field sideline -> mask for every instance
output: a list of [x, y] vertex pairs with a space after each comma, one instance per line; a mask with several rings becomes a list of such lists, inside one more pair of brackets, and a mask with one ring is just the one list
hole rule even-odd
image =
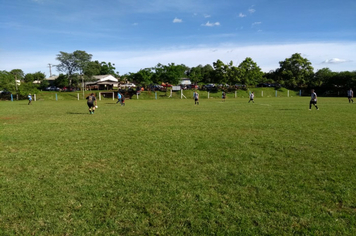
[[319, 110], [308, 110], [309, 97], [271, 98], [256, 98], [254, 104], [248, 103], [248, 98], [230, 98], [223, 102], [219, 99], [201, 99], [199, 106], [195, 106], [193, 99], [127, 100], [125, 108], [120, 106], [110, 99], [99, 100], [97, 112], [90, 116], [85, 101], [65, 100], [61, 101], [38, 101], [28, 106], [27, 101], [9, 102], [0, 101], [0, 184], [1, 188], [0, 235], [85, 235], [89, 234], [106, 235], [175, 235], [179, 234], [198, 235], [216, 234], [221, 235], [290, 235], [294, 234], [317, 235], [356, 235], [356, 163], [355, 126], [356, 104], [349, 104], [346, 98], [318, 98]]

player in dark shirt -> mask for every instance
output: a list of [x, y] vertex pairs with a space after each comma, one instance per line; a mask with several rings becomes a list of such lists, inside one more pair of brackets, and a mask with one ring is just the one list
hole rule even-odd
[[88, 104], [90, 114], [94, 114], [97, 103], [96, 96], [95, 98], [94, 93], [90, 93], [92, 94], [90, 95], [86, 98], [87, 100], [87, 106]]

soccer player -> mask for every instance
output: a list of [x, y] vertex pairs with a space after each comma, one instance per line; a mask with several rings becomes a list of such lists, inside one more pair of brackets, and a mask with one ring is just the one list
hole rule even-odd
[[28, 102], [29, 100], [28, 105], [30, 105], [32, 104], [32, 96], [30, 92], [28, 96]]
[[121, 96], [121, 106], [125, 106], [125, 97], [122, 93]]
[[318, 111], [319, 109], [317, 105], [317, 94], [316, 94], [314, 89], [312, 89], [311, 92], [311, 98], [309, 106], [309, 109], [310, 111], [313, 104]]
[[118, 92], [117, 96], [118, 100], [116, 103], [116, 104], [119, 103], [121, 104], [121, 94]]
[[[95, 110], [95, 107], [97, 105], [97, 101], [95, 95], [94, 97], [94, 93], [92, 93], [85, 99], [89, 100], [87, 102], [87, 106], [88, 104], [90, 114], [94, 114]], [[95, 102], [95, 105], [94, 104]]]
[[353, 91], [351, 87], [347, 92], [349, 103], [351, 102], [354, 103], [353, 98]]
[[225, 91], [222, 91], [222, 101], [225, 102], [226, 96], [226, 95]]
[[195, 105], [199, 105], [199, 94], [195, 91], [193, 95], [193, 97], [195, 101]]
[[250, 103], [251, 100], [254, 104], [254, 92], [252, 92], [249, 97], [250, 98], [248, 103]]

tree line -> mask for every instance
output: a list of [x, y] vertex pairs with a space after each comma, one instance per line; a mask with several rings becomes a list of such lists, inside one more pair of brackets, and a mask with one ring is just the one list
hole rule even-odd
[[323, 90], [341, 90], [356, 86], [356, 71], [333, 72], [328, 68], [323, 68], [314, 72], [311, 62], [307, 59], [302, 57], [300, 53], [294, 53], [291, 57], [279, 62], [280, 67], [274, 70], [267, 72], [262, 72], [260, 67], [249, 56], [237, 66], [233, 66], [233, 60], [226, 64], [220, 60], [204, 66], [200, 65], [190, 68], [182, 64], [180, 65], [171, 64], [165, 65], [159, 64], [155, 67], [142, 69], [135, 73], [129, 73], [123, 76], [130, 80], [144, 86], [151, 84], [155, 84], [163, 82], [173, 84], [178, 84], [181, 78], [189, 78], [193, 84], [211, 84], [234, 85], [238, 84], [252, 87], [261, 84], [265, 86], [273, 84], [295, 90], [300, 89], [319, 88]]
[[[115, 72], [115, 63], [107, 62], [92, 61], [92, 55], [84, 51], [78, 50], [70, 53], [60, 51], [56, 56], [58, 63], [56, 66], [57, 70], [60, 74], [55, 81], [55, 85], [59, 87], [75, 86], [78, 87], [84, 82], [93, 81], [93, 75], [105, 75], [110, 74], [122, 81], [128, 82], [129, 81], [144, 87], [155, 84], [167, 83], [177, 85], [182, 78], [189, 78], [193, 84], [211, 84], [234, 85], [239, 84], [249, 86], [255, 86], [261, 84], [276, 84], [291, 89], [301, 89], [318, 88], [325, 91], [335, 91], [344, 90], [349, 88], [356, 87], [356, 71], [333, 72], [328, 68], [323, 68], [315, 72], [310, 61], [306, 58], [302, 57], [300, 53], [294, 53], [291, 57], [279, 62], [279, 68], [266, 72], [262, 72], [261, 68], [249, 57], [242, 61], [238, 66], [234, 66], [231, 60], [227, 65], [220, 60], [204, 66], [200, 65], [191, 68], [183, 64], [179, 64], [171, 63], [167, 65], [159, 64], [153, 67], [141, 69], [136, 72], [132, 72], [119, 76], [119, 72]], [[6, 91], [24, 96], [30, 92], [34, 93], [40, 89], [43, 89], [49, 85], [43, 72], [30, 73], [26, 74], [20, 69], [16, 69], [9, 71], [0, 71], [0, 91]], [[21, 85], [15, 84], [15, 80], [21, 80]], [[40, 82], [34, 85], [33, 81]]]
[[[54, 82], [54, 85], [60, 88], [67, 87], [80, 87], [81, 83], [84, 82], [93, 81], [93, 75], [105, 75], [110, 74], [116, 77], [119, 77], [118, 72], [115, 72], [115, 64], [108, 62], [91, 61], [92, 55], [87, 53], [84, 51], [77, 50], [76, 52], [70, 53], [60, 51], [55, 57], [58, 62], [55, 66], [60, 73]], [[0, 91], [4, 94], [15, 94], [21, 97], [25, 97], [30, 93], [37, 93], [41, 90], [45, 89], [50, 85], [44, 72], [29, 73], [25, 74], [22, 69], [14, 69], [10, 71], [0, 71]]]

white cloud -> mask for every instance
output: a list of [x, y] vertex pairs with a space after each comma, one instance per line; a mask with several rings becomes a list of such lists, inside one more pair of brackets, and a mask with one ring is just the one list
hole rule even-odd
[[242, 46], [235, 44], [226, 44], [218, 46], [214, 45], [210, 46], [198, 46], [174, 48], [166, 48], [147, 50], [108, 52], [97, 52], [93, 51], [94, 60], [114, 62], [117, 66], [117, 70], [122, 74], [129, 72], [135, 72], [142, 68], [152, 67], [159, 63], [164, 64], [173, 63], [180, 64], [184, 64], [190, 67], [196, 66], [200, 64], [204, 65], [212, 63], [219, 59], [228, 64], [232, 60], [236, 66], [243, 61], [246, 57], [250, 57], [260, 66], [262, 70], [267, 72], [279, 68], [279, 62], [291, 57], [295, 53], [309, 53], [307, 59], [311, 61], [315, 71], [326, 66], [320, 62], [325, 55], [325, 51], [331, 54], [337, 53], [344, 58], [351, 58], [354, 62], [337, 64], [331, 64], [327, 66], [333, 71], [353, 71], [356, 66], [356, 60], [354, 52], [356, 49], [356, 43], [342, 43], [316, 43], [274, 44], [254, 45]]
[[242, 13], [239, 13], [239, 17], [244, 18], [242, 17], [246, 17], [246, 15]]
[[212, 16], [210, 15], [205, 14], [204, 17], [206, 18], [210, 18]]
[[329, 59], [322, 62], [324, 64], [338, 64], [348, 62], [350, 62], [350, 60], [341, 59], [337, 58], [331, 58], [333, 59]]
[[180, 19], [176, 17], [175, 19], [174, 17], [173, 23], [182, 23], [182, 19]]
[[211, 23], [209, 21], [206, 23], [201, 25], [204, 26], [211, 27], [216, 26], [220, 26], [220, 23], [219, 22]]
[[251, 12], [251, 14], [255, 12], [256, 10], [252, 8], [249, 8], [248, 10], [250, 14]]
[[138, 25], [138, 23], [134, 23], [131, 25], [136, 26]]
[[253, 25], [251, 26], [259, 25], [263, 22], [255, 22], [251, 24]]
[[[121, 74], [132, 72], [136, 72], [142, 68], [153, 67], [159, 63], [167, 65], [169, 63], [184, 64], [190, 67], [196, 66], [200, 64], [204, 65], [212, 63], [219, 59], [226, 63], [233, 61], [234, 65], [238, 65], [247, 57], [251, 57], [261, 68], [265, 72], [279, 68], [279, 62], [291, 57], [295, 53], [300, 53], [306, 57], [312, 64], [315, 71], [326, 66], [333, 71], [353, 71], [356, 67], [356, 42], [347, 42], [327, 43], [322, 42], [318, 43], [291, 43], [269, 44], [252, 44], [244, 46], [237, 44], [230, 44], [210, 45], [201, 46], [197, 45], [187, 46], [182, 46], [178, 48], [162, 48], [140, 49], [128, 51], [123, 50], [117, 51], [99, 51], [89, 47], [86, 51], [93, 54], [93, 60], [105, 61], [115, 63], [116, 69]], [[49, 76], [48, 63], [57, 64], [55, 56], [59, 51], [35, 52], [7, 52], [3, 51], [0, 55], [0, 60], [1, 70], [11, 71], [13, 69], [20, 68], [26, 73], [33, 73], [39, 71], [45, 72]], [[350, 63], [320, 63], [327, 58], [332, 58], [332, 55], [339, 55], [340, 58], [348, 58], [348, 60], [340, 59]], [[59, 73], [52, 69], [52, 73], [57, 74]]]

